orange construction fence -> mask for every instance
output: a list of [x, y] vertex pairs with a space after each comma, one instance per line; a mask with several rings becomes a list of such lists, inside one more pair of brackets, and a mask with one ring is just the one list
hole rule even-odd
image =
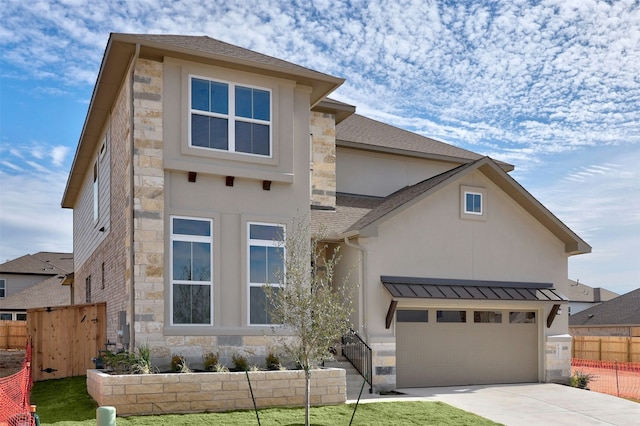
[[10, 426], [35, 425], [35, 420], [31, 414], [29, 399], [32, 385], [31, 372], [31, 354], [32, 356], [31, 344], [27, 342], [25, 356], [21, 370], [11, 376], [0, 378], [0, 426]]
[[571, 363], [572, 367], [572, 376], [577, 373], [589, 375], [588, 388], [593, 391], [599, 392], [626, 398], [640, 399], [640, 363], [609, 361], [587, 360], [573, 358]]

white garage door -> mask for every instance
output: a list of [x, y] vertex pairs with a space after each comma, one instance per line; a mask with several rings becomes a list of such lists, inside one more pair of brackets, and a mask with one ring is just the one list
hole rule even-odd
[[397, 367], [397, 388], [478, 384], [538, 382], [538, 354], [537, 319], [535, 312], [495, 311], [407, 310], [398, 309], [396, 320]]

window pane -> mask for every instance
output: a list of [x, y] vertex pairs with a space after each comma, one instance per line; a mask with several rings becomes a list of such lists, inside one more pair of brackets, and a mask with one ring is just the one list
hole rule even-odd
[[269, 131], [269, 126], [260, 124], [252, 123], [252, 153], [260, 155], [270, 155]]
[[[267, 308], [268, 299], [264, 290], [262, 287], [250, 287], [250, 324], [272, 324], [272, 320]], [[280, 290], [277, 288], [273, 288], [274, 293], [276, 293]]]
[[272, 284], [277, 284], [283, 281], [283, 277], [284, 267], [283, 257], [284, 251], [282, 247], [267, 247], [267, 275], [268, 281], [265, 283]]
[[192, 146], [209, 147], [209, 117], [204, 116], [196, 114], [192, 114], [191, 131], [191, 142]]
[[173, 280], [191, 280], [191, 242], [175, 241], [173, 243]]
[[535, 312], [510, 312], [509, 317], [509, 322], [512, 323], [536, 323]]
[[12, 313], [0, 313], [0, 320], [12, 320]]
[[235, 100], [236, 116], [248, 118], [253, 118], [252, 111], [252, 90], [253, 89], [239, 86], [236, 86], [235, 91]]
[[26, 321], [27, 317], [27, 314], [21, 313], [17, 313], [16, 316], [16, 320], [21, 321]]
[[209, 281], [211, 278], [211, 269], [210, 265], [211, 255], [211, 247], [209, 243], [192, 243], [193, 257], [193, 274], [192, 279], [195, 281]]
[[215, 149], [228, 150], [228, 120], [226, 119], [211, 117], [209, 117], [210, 134], [209, 145], [210, 148]]
[[481, 194], [466, 193], [466, 203], [465, 208], [467, 212], [478, 213], [482, 213], [481, 204]]
[[235, 151], [237, 152], [252, 153], [252, 128], [251, 123], [236, 121], [235, 124]]
[[466, 311], [451, 311], [437, 310], [437, 322], [442, 323], [466, 323]]
[[270, 121], [270, 94], [268, 91], [253, 89], [253, 118], [261, 120]]
[[267, 247], [255, 246], [250, 246], [250, 283], [266, 283], [266, 257]]
[[173, 302], [173, 320], [175, 324], [209, 324], [211, 319], [210, 304], [211, 290], [210, 286], [202, 285], [174, 285]]
[[502, 323], [502, 315], [501, 311], [474, 311], [474, 323]]
[[211, 236], [211, 223], [208, 221], [204, 221], [187, 219], [173, 218], [173, 234], [191, 235], [204, 236]]
[[209, 81], [195, 78], [192, 78], [191, 83], [191, 108], [204, 111], [209, 111]]
[[228, 85], [224, 83], [215, 82], [211, 82], [211, 87], [210, 91], [211, 95], [211, 107], [210, 111], [213, 112], [223, 114], [228, 114]]
[[283, 241], [283, 226], [266, 225], [252, 224], [250, 226], [250, 239], [262, 240], [267, 241]]
[[397, 318], [397, 322], [420, 322], [424, 323], [428, 322], [428, 310], [398, 310], [396, 318]]

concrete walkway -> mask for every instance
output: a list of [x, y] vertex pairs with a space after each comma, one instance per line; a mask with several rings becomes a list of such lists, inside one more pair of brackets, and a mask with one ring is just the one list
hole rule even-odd
[[[509, 426], [514, 425], [640, 425], [640, 404], [627, 400], [608, 395], [555, 384], [533, 384], [486, 385], [424, 388], [397, 389], [405, 395], [384, 396], [368, 393], [366, 388], [362, 395], [361, 403], [371, 402], [416, 400], [441, 401], [456, 407]], [[348, 392], [348, 402], [355, 402], [358, 392]]]

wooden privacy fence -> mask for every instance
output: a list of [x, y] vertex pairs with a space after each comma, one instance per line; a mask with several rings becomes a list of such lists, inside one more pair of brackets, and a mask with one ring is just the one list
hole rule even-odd
[[628, 362], [640, 362], [640, 337], [608, 336], [574, 336], [572, 347], [572, 358], [587, 360]]
[[35, 381], [85, 375], [87, 369], [95, 368], [91, 359], [97, 355], [106, 339], [106, 303], [102, 303], [33, 309], [27, 310], [27, 331], [32, 340], [32, 376]]
[[27, 338], [27, 321], [20, 321], [0, 320], [0, 350], [11, 349], [25, 349]]

